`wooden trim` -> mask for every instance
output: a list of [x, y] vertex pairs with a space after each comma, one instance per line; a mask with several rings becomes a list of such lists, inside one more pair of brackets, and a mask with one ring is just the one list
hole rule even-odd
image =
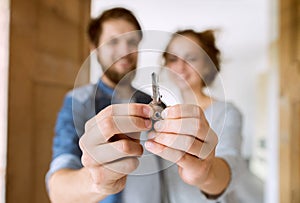
[[[25, 202], [36, 203], [49, 202], [45, 187], [45, 174], [48, 169], [51, 157], [51, 148], [56, 117], [66, 92], [73, 87], [76, 75], [82, 63], [89, 54], [86, 38], [84, 37], [90, 14], [90, 1], [74, 0], [26, 0], [11, 0], [10, 42], [9, 77], [8, 126], [7, 170], [6, 203]], [[88, 74], [84, 72], [81, 83], [88, 83]]]
[[280, 71], [280, 117], [280, 135], [279, 144], [280, 164], [279, 168], [280, 182], [280, 202], [295, 203], [300, 202], [300, 149], [299, 151], [300, 143], [300, 96], [299, 92], [300, 88], [300, 72], [299, 61], [300, 41], [299, 43], [300, 29], [299, 13], [300, 3], [296, 0], [280, 0], [280, 25], [279, 29], [280, 37], [279, 35]]

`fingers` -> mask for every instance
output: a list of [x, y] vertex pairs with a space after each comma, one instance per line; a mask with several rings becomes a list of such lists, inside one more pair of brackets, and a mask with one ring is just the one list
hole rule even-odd
[[199, 106], [195, 105], [187, 104], [178, 104], [167, 108], [163, 110], [162, 114], [162, 118], [164, 119], [168, 119], [185, 118], [200, 118], [204, 116], [204, 114], [202, 110]]
[[162, 113], [162, 117], [165, 119], [159, 121], [154, 124], [154, 128], [157, 132], [166, 133], [180, 134], [189, 135], [194, 137], [202, 141], [207, 142], [213, 144], [217, 143], [217, 137], [212, 131], [201, 108], [197, 105], [185, 104], [181, 104], [173, 106], [166, 108]]
[[100, 165], [92, 167], [90, 167], [90, 171], [93, 177], [95, 185], [96, 184], [105, 184], [109, 181], [115, 181], [127, 175], [133, 171], [138, 167], [139, 163], [138, 159], [134, 157], [129, 157], [131, 158], [127, 158], [113, 162], [105, 164], [106, 165]]
[[136, 169], [139, 163], [138, 159], [136, 158], [130, 157], [132, 158], [127, 158], [114, 162], [109, 163], [104, 165], [100, 165], [88, 168], [94, 184], [95, 184], [97, 190], [100, 191], [105, 194], [111, 194], [116, 193], [120, 191], [125, 187], [126, 181], [126, 176], [130, 173]]
[[200, 154], [202, 147], [206, 144], [199, 140], [194, 137], [187, 135], [183, 135], [164, 133], [159, 133], [151, 132], [150, 134], [149, 132], [149, 137], [156, 137], [152, 140], [160, 144], [171, 148], [174, 149], [189, 153], [190, 154], [200, 158], [204, 158], [204, 154]]
[[108, 117], [104, 119], [103, 119], [98, 123], [85, 131], [84, 135], [81, 138], [82, 143], [88, 146], [93, 146], [101, 144], [107, 142], [110, 138], [116, 134], [123, 134], [137, 132], [146, 131], [150, 129], [152, 125], [150, 120], [138, 117], [128, 116], [116, 116], [114, 117]]
[[115, 193], [125, 187], [126, 175], [136, 169], [139, 163], [137, 157], [142, 155], [143, 149], [141, 145], [138, 141], [139, 137], [141, 131], [146, 131], [152, 128], [152, 124], [149, 118], [152, 116], [152, 109], [148, 105], [140, 104], [115, 104], [104, 109], [98, 114], [87, 122], [85, 126], [85, 131], [79, 141], [79, 145], [82, 150], [82, 163], [88, 170], [97, 188], [107, 194]]
[[146, 149], [159, 156], [165, 159], [175, 163], [179, 166], [178, 169], [179, 174], [183, 181], [191, 185], [197, 186], [205, 181], [207, 177], [211, 167], [212, 162], [214, 155], [214, 151], [211, 151], [213, 152], [209, 154], [209, 156], [204, 159], [200, 159], [197, 157], [190, 154], [176, 149], [170, 148], [154, 141], [148, 141], [145, 145]]
[[[192, 156], [203, 159], [207, 158], [214, 150], [218, 142], [217, 136], [214, 132], [210, 127], [200, 107], [193, 105], [188, 104], [184, 105], [181, 104], [166, 108], [163, 112], [162, 116], [164, 120], [157, 121], [154, 125], [154, 130], [157, 132], [152, 132], [149, 134], [150, 138], [154, 138], [152, 143], [156, 143], [156, 145], [154, 144], [151, 146], [156, 146], [158, 151], [154, 152], [158, 155], [166, 158], [166, 159], [175, 161], [173, 157], [178, 158], [182, 153], [186, 153]], [[147, 143], [150, 144], [151, 142]]]
[[165, 133], [156, 133], [152, 132], [149, 134], [150, 138], [154, 138], [148, 141], [153, 141], [158, 144], [162, 145], [167, 148], [160, 148], [164, 150], [164, 149], [171, 148], [192, 155], [201, 159], [206, 159], [214, 150], [216, 146], [217, 142], [217, 140], [213, 142], [203, 142], [190, 136], [186, 135], [171, 134]]
[[[165, 159], [178, 164], [180, 167], [187, 168], [194, 168], [195, 166], [195, 164], [202, 164], [200, 163], [204, 160], [197, 158], [199, 157], [194, 156], [183, 151], [182, 151], [168, 147], [154, 141], [147, 141], [145, 144], [146, 149], [151, 152]], [[209, 156], [205, 157], [206, 158]]]
[[139, 132], [149, 130], [152, 126], [150, 119], [149, 119], [152, 114], [152, 109], [149, 105], [141, 104], [117, 104], [109, 106], [103, 110], [97, 115], [89, 120], [85, 125], [85, 132], [81, 139], [84, 144], [89, 146], [101, 144], [107, 142], [113, 135], [123, 133], [123, 134], [128, 133]]
[[[127, 157], [140, 156], [142, 155], [143, 151], [143, 150], [142, 146], [138, 143], [132, 140], [128, 139], [122, 139], [117, 141], [104, 144], [93, 147], [88, 148], [88, 149], [84, 146], [82, 147], [86, 150], [83, 150], [84, 152], [82, 160], [83, 164], [87, 166], [91, 166], [96, 165], [103, 164]], [[92, 158], [95, 161], [91, 161], [87, 156]]]
[[107, 107], [101, 111], [94, 117], [87, 122], [84, 129], [88, 129], [95, 125], [97, 125], [102, 119], [113, 116], [132, 116], [144, 118], [150, 118], [152, 114], [152, 109], [149, 105], [136, 103], [132, 103], [128, 104], [117, 104], [111, 105]]
[[145, 142], [145, 147], [148, 151], [152, 152], [152, 153], [157, 155], [164, 159], [165, 159], [174, 163], [177, 163], [185, 153], [184, 151], [176, 150], [163, 145], [156, 142], [152, 140], [147, 140], [149, 141]]
[[140, 144], [135, 142], [128, 139], [123, 139], [115, 142], [99, 145], [88, 150], [88, 151], [96, 161], [100, 164], [114, 161], [122, 158], [136, 156], [141, 156], [143, 152], [143, 148]]
[[180, 119], [171, 119], [161, 120], [155, 123], [154, 125], [154, 129], [158, 132], [166, 133], [183, 134], [189, 135], [197, 138], [204, 141], [207, 135], [208, 127], [208, 123], [207, 125], [206, 120], [203, 121], [197, 118], [182, 118]]
[[90, 149], [86, 149], [81, 143], [80, 146], [83, 152], [82, 158], [82, 162], [83, 166], [87, 168], [92, 178], [96, 191], [101, 191], [102, 194], [111, 194], [116, 193], [122, 190], [125, 186], [126, 180], [126, 176], [137, 168], [139, 163], [138, 159], [134, 156], [140, 156], [143, 150], [141, 145], [135, 141], [127, 138], [112, 142], [100, 145]]
[[108, 140], [108, 142], [112, 142], [117, 141], [121, 139], [129, 139], [137, 143], [140, 143], [140, 137], [141, 133], [140, 132], [136, 132], [134, 133], [118, 134], [115, 135]]

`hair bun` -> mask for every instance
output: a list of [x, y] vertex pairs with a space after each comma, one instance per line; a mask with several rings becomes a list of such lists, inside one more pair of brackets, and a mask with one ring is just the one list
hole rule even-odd
[[209, 46], [213, 46], [215, 45], [215, 41], [214, 30], [208, 29], [210, 30], [206, 30], [198, 33], [199, 37], [199, 38], [203, 39], [201, 41]]

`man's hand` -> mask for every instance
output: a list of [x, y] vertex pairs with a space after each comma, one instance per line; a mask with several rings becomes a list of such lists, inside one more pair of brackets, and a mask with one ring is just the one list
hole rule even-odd
[[217, 136], [210, 127], [205, 117], [204, 113], [199, 106], [185, 104], [183, 105], [176, 105], [165, 109], [162, 113], [163, 120], [156, 122], [154, 126], [155, 131], [149, 133], [150, 140], [146, 142], [145, 146], [147, 150], [165, 159], [173, 162], [177, 164], [179, 169], [179, 174], [183, 181], [200, 189], [203, 189], [204, 185], [209, 181], [213, 175], [212, 167], [215, 160], [215, 148], [218, 142]]
[[137, 168], [139, 163], [137, 157], [142, 155], [143, 149], [139, 142], [139, 132], [149, 130], [151, 127], [151, 120], [149, 119], [152, 113], [151, 107], [144, 104], [115, 104], [104, 109], [86, 123], [84, 135], [80, 138], [80, 147], [83, 153], [82, 158], [82, 162], [85, 168], [87, 168], [91, 177], [93, 184], [92, 188], [93, 192], [101, 194], [105, 196], [111, 194], [117, 193], [123, 189], [125, 185], [127, 175]]

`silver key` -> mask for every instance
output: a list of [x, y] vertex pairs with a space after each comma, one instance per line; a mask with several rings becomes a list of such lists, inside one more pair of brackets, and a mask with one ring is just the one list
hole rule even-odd
[[157, 74], [153, 72], [152, 75], [152, 93], [153, 91], [152, 102], [150, 104], [151, 107], [153, 108], [154, 112], [151, 118], [155, 121], [160, 120], [162, 119], [161, 114], [161, 113], [166, 106], [165, 105], [161, 100], [161, 96], [159, 91], [158, 78]]

